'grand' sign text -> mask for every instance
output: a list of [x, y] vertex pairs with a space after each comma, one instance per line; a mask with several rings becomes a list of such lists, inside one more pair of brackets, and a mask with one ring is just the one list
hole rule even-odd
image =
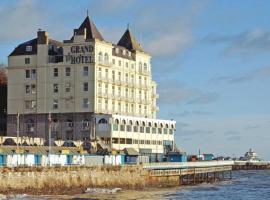
[[93, 59], [91, 55], [89, 55], [92, 51], [93, 53], [93, 46], [89, 45], [84, 45], [86, 46], [71, 46], [70, 52], [69, 54], [65, 56], [66, 60], [66, 62], [70, 62], [71, 64], [92, 63], [93, 61]]

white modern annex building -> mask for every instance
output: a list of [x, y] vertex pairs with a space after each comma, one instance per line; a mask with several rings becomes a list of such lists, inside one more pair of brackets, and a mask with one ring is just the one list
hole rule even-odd
[[18, 45], [8, 57], [8, 120], [7, 135], [16, 137], [17, 125], [17, 113], [20, 113], [19, 128], [20, 135], [31, 137], [39, 137], [48, 139], [48, 116], [52, 115], [52, 139], [57, 140], [92, 140], [93, 135], [114, 149], [121, 150], [128, 147], [133, 148], [142, 153], [164, 153], [164, 149], [172, 149], [174, 144], [175, 121], [155, 119], [158, 109], [156, 102], [158, 95], [156, 91], [156, 84], [152, 79], [151, 56], [145, 52], [128, 29], [125, 32], [117, 44], [106, 41], [88, 16], [87, 16], [79, 28], [75, 29], [71, 38], [62, 42], [50, 39], [46, 31], [38, 30], [36, 38]]

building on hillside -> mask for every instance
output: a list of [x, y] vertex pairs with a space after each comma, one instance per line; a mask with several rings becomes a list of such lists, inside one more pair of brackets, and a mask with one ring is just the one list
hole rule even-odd
[[36, 38], [21, 44], [17, 46], [8, 58], [8, 135], [16, 137], [16, 115], [20, 112], [20, 135], [31, 137], [41, 137], [48, 139], [49, 124], [48, 119], [51, 115], [52, 139], [73, 140], [90, 140], [94, 137], [98, 138], [111, 147], [120, 150], [126, 147], [132, 147], [143, 153], [164, 153], [164, 149], [172, 149], [174, 144], [175, 121], [169, 120], [160, 120], [156, 119], [158, 95], [156, 91], [156, 84], [152, 79], [151, 56], [145, 52], [128, 28], [117, 44], [106, 41], [96, 27], [92, 20], [87, 16], [78, 29], [74, 29], [73, 36], [68, 40], [61, 42], [51, 39], [46, 31], [38, 30]]
[[6, 136], [7, 126], [7, 78], [5, 69], [3, 68], [1, 69], [0, 67], [0, 136]]

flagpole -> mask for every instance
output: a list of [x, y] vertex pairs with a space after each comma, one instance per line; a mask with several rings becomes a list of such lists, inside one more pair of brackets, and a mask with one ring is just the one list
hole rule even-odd
[[19, 117], [20, 115], [18, 111], [17, 114], [17, 167], [19, 164], [19, 160], [18, 162], [19, 156], [18, 158], [19, 150], [19, 121], [20, 123]]
[[52, 121], [51, 117], [51, 113], [50, 112], [48, 117], [49, 127], [49, 131], [48, 129], [49, 133], [49, 160], [48, 158], [49, 162], [49, 166], [51, 166], [50, 158], [51, 152], [51, 121]]

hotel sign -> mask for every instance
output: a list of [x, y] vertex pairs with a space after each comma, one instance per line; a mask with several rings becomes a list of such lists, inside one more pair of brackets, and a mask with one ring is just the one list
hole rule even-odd
[[71, 52], [64, 56], [66, 57], [65, 58], [66, 62], [70, 62], [70, 64], [78, 64], [89, 63], [93, 63], [93, 56], [89, 54], [93, 52], [93, 46], [91, 45], [86, 45], [82, 46], [71, 46], [70, 51]]

